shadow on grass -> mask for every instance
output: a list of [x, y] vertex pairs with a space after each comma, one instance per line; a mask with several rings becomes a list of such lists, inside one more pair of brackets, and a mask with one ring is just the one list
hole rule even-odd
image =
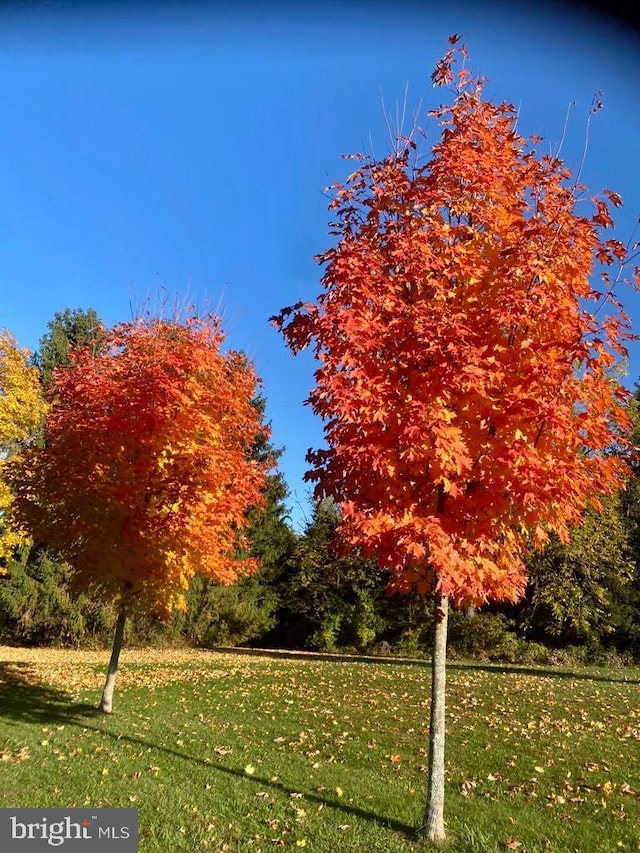
[[[212, 770], [229, 775], [253, 784], [262, 789], [269, 788], [289, 796], [302, 793], [299, 788], [290, 788], [279, 781], [275, 782], [268, 778], [255, 775], [247, 775], [244, 771], [186, 754], [170, 748], [155, 744], [140, 738], [120, 733], [116, 734], [84, 723], [75, 723], [84, 727], [93, 729], [121, 741], [125, 741], [138, 746], [149, 747], [186, 761], [192, 762]], [[399, 833], [411, 840], [417, 840], [417, 832], [415, 828], [394, 819], [368, 811], [357, 806], [348, 804], [336, 799], [327, 798], [316, 792], [304, 792], [304, 800], [343, 812], [348, 815], [370, 821]]]
[[[618, 669], [610, 675], [593, 672], [547, 666], [528, 666], [516, 663], [496, 662], [447, 661], [447, 667], [449, 671], [463, 670], [475, 670], [493, 673], [508, 673], [567, 679], [626, 684], [640, 684], [640, 677], [629, 678], [624, 676], [624, 669]], [[289, 660], [304, 660], [341, 663], [367, 663], [385, 665], [431, 667], [430, 659], [394, 657], [286, 650], [222, 647], [210, 650], [215, 653], [264, 657]]]
[[0, 717], [23, 722], [43, 724], [75, 721], [100, 715], [96, 707], [85, 703], [73, 703], [69, 695], [63, 691], [42, 683], [31, 664], [22, 662], [0, 662]]
[[[387, 818], [356, 806], [346, 804], [338, 800], [326, 798], [317, 793], [304, 792], [305, 801], [321, 804], [325, 807], [338, 810], [348, 815], [373, 822], [385, 828], [390, 829], [403, 835], [410, 840], [417, 840], [417, 830], [413, 827], [391, 818]], [[220, 772], [257, 783], [262, 789], [267, 787], [285, 794], [290, 797], [301, 791], [286, 786], [279, 782], [273, 782], [269, 779], [253, 775], [249, 777], [243, 771], [208, 762], [182, 755], [180, 756], [201, 763]]]
[[447, 663], [447, 669], [451, 671], [471, 671], [475, 670], [499, 674], [526, 675], [563, 679], [613, 683], [636, 685], [640, 683], [640, 679], [636, 677], [630, 678], [620, 674], [622, 670], [617, 670], [615, 674], [609, 675], [595, 672], [593, 673], [577, 671], [572, 669], [559, 669], [542, 666], [537, 667], [506, 663], [496, 663], [488, 664], [456, 661]]
[[[69, 725], [92, 730], [104, 736], [146, 748], [150, 748], [187, 762], [191, 762], [206, 768], [241, 779], [265, 789], [269, 788], [289, 796], [301, 792], [282, 783], [254, 775], [248, 776], [245, 772], [203, 759], [118, 731], [110, 731], [107, 727], [91, 724], [90, 719], [106, 721], [112, 718], [102, 713], [94, 706], [84, 703], [75, 703], [65, 691], [40, 683], [31, 665], [27, 663], [0, 663], [0, 717], [18, 723], [48, 724], [53, 723]], [[324, 797], [314, 792], [304, 792], [305, 799], [354, 817], [369, 821], [399, 833], [411, 840], [417, 840], [416, 829], [401, 822], [334, 799]]]

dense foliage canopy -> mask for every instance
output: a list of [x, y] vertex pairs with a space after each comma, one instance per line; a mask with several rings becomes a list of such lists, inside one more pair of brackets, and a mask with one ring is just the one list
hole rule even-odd
[[90, 346], [71, 351], [69, 366], [53, 371], [51, 393], [52, 402], [44, 427], [44, 446], [29, 446], [6, 466], [15, 499], [12, 517], [70, 561], [83, 583], [96, 582], [116, 596], [127, 590], [127, 607], [168, 613], [175, 607], [184, 607], [184, 594], [194, 573], [226, 583], [255, 569], [255, 559], [238, 557], [249, 506], [260, 506], [270, 460], [252, 458], [252, 449], [264, 431], [257, 408], [251, 404], [256, 394], [256, 375], [242, 354], [221, 351], [223, 335], [216, 317], [192, 317], [183, 324], [152, 319], [120, 324], [109, 334], [99, 352]]
[[[431, 112], [442, 133], [426, 163], [416, 156], [416, 138], [405, 139], [383, 162], [357, 154], [358, 166], [344, 184], [335, 184], [331, 206], [338, 243], [318, 257], [325, 266], [322, 291], [315, 303], [285, 308], [274, 320], [294, 352], [313, 343], [320, 364], [309, 400], [314, 411], [324, 419], [328, 447], [309, 454], [317, 498], [330, 494], [342, 504], [341, 536], [348, 547], [361, 547], [391, 570], [396, 588], [438, 591], [460, 603], [517, 598], [524, 591], [526, 571], [522, 558], [531, 544], [543, 546], [552, 530], [564, 541], [588, 504], [600, 508], [600, 497], [620, 490], [627, 470], [623, 455], [608, 452], [614, 443], [623, 448], [630, 423], [624, 407], [628, 394], [610, 371], [617, 356], [623, 356], [630, 323], [615, 299], [608, 268], [626, 260], [626, 247], [601, 233], [612, 224], [608, 206], [622, 203], [618, 195], [609, 191], [593, 198], [592, 216], [577, 212], [584, 189], [557, 157], [537, 153], [537, 139], [525, 140], [516, 130], [516, 111], [509, 103], [494, 104], [482, 98], [485, 79], [453, 67], [467, 52], [452, 46], [433, 73], [435, 85], [452, 85], [454, 101]], [[591, 283], [596, 261], [602, 268], [602, 289]]]

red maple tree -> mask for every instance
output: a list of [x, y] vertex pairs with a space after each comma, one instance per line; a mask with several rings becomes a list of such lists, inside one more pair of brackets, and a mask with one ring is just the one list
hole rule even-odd
[[[74, 350], [69, 366], [55, 370], [50, 391], [51, 406], [45, 422], [43, 446], [31, 445], [9, 465], [8, 478], [14, 492], [13, 517], [39, 541], [53, 547], [74, 566], [79, 584], [97, 583], [105, 596], [119, 601], [120, 615], [114, 647], [121, 642], [126, 615], [137, 609], [166, 616], [175, 608], [184, 608], [184, 593], [195, 573], [227, 584], [257, 567], [254, 559], [240, 556], [248, 508], [261, 505], [269, 462], [252, 457], [252, 447], [266, 434], [254, 400], [258, 380], [242, 353], [222, 352], [223, 333], [217, 317], [191, 317], [183, 323], [144, 319], [115, 326], [98, 353], [89, 348]], [[111, 710], [110, 696], [102, 709]]]
[[[395, 589], [435, 593], [436, 608], [429, 788], [423, 831], [433, 840], [444, 839], [444, 663], [448, 599], [460, 605], [520, 597], [526, 581], [523, 557], [530, 548], [543, 546], [552, 530], [566, 540], [570, 526], [579, 522], [586, 505], [622, 488], [627, 468], [621, 453], [629, 427], [625, 406], [628, 394], [611, 370], [630, 336], [630, 323], [614, 296], [614, 285], [629, 254], [623, 244], [602, 234], [612, 223], [608, 207], [621, 205], [621, 197], [609, 190], [594, 198], [591, 216], [576, 209], [585, 191], [558, 157], [536, 153], [537, 138], [526, 140], [517, 133], [514, 107], [483, 100], [484, 79], [453, 67], [467, 52], [452, 36], [452, 45], [433, 73], [434, 85], [453, 85], [454, 101], [431, 112], [442, 131], [427, 163], [416, 157], [416, 134], [400, 140], [397, 150], [381, 161], [357, 154], [358, 167], [343, 184], [333, 184], [332, 210], [338, 243], [317, 258], [325, 266], [322, 292], [314, 304], [297, 304], [272, 318], [294, 353], [313, 342], [320, 365], [308, 402], [325, 421], [326, 448], [309, 453], [316, 496], [332, 495], [342, 506], [340, 536], [343, 547], [360, 547], [391, 571]], [[595, 262], [601, 270], [600, 290], [591, 283]]]

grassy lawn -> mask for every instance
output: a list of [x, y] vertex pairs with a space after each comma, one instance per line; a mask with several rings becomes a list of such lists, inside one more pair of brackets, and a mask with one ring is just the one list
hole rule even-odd
[[[188, 651], [123, 651], [112, 716], [96, 714], [108, 653], [0, 648], [0, 806], [102, 806], [139, 808], [141, 853], [202, 850], [265, 853], [279, 847], [321, 853], [421, 853], [430, 847], [415, 840], [414, 830], [422, 815], [426, 779], [429, 671], [426, 666]], [[537, 670], [455, 663], [448, 670], [447, 823], [450, 853], [491, 853], [495, 851], [603, 853], [640, 850], [640, 671]]]

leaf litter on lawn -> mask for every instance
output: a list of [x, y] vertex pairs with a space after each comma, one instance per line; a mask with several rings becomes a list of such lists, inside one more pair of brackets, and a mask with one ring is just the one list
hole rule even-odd
[[[83, 729], [52, 725], [35, 727], [29, 740], [0, 743], [2, 762], [12, 773], [31, 764], [45, 765], [53, 786], [63, 793], [76, 766], [86, 776], [87, 793], [74, 792], [67, 802], [87, 796], [128, 805], [183, 789], [199, 808], [230, 815], [232, 797], [241, 798], [243, 812], [221, 844], [240, 836], [246, 843], [273, 820], [273, 835], [291, 845], [295, 834], [280, 831], [304, 818], [306, 849], [331, 850], [331, 846], [317, 847], [315, 839], [333, 827], [341, 838], [340, 849], [357, 850], [346, 841], [367, 826], [367, 818], [354, 816], [354, 810], [409, 827], [418, 821], [424, 789], [428, 733], [428, 670], [423, 666], [276, 658], [204, 651], [130, 649], [123, 653], [120, 704], [110, 719], [98, 718]], [[640, 819], [640, 708], [636, 684], [545, 673], [523, 675], [516, 670], [468, 669], [454, 664], [449, 671], [447, 726], [449, 743], [447, 813], [452, 838], [469, 821], [484, 820], [500, 829], [500, 844], [511, 838], [531, 852], [534, 816], [553, 843], [547, 849], [561, 853], [573, 850], [560, 839], [587, 837], [590, 824], [621, 830], [617, 840], [628, 850]], [[0, 655], [32, 682], [86, 695], [101, 688], [108, 652], [0, 648]], [[601, 852], [584, 841], [579, 853]]]

